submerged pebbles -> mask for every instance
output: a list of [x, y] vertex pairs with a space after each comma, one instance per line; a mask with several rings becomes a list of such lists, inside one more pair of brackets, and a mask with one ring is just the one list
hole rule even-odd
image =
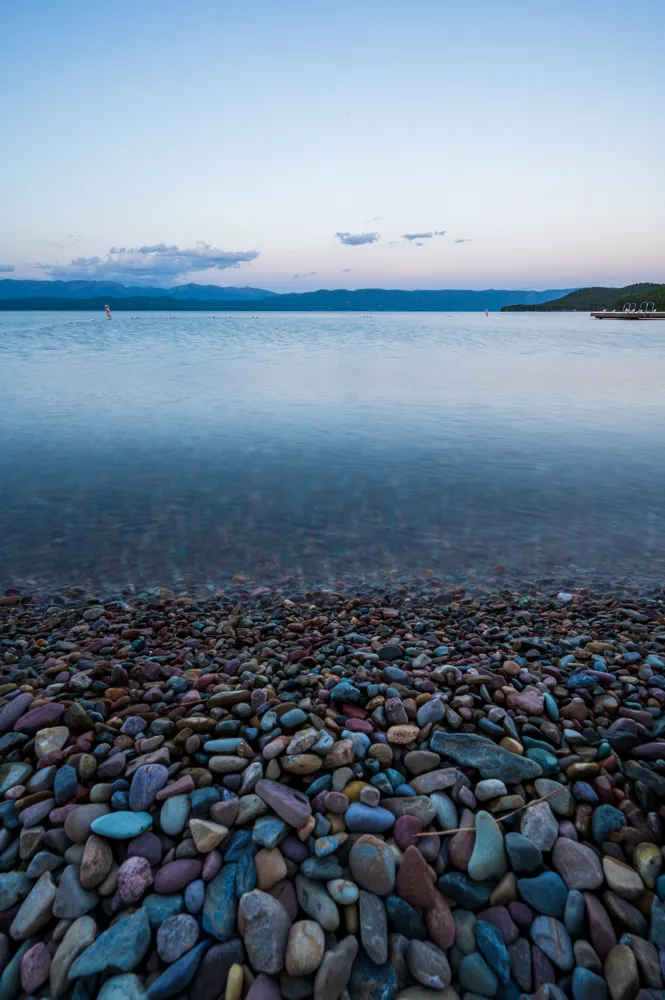
[[39, 606], [13, 592], [0, 599], [0, 1000], [28, 997], [116, 1000], [244, 1000], [393, 1000], [536, 997], [540, 1000], [665, 1000], [665, 875], [663, 861], [665, 806], [665, 603], [662, 596], [619, 601], [613, 597], [443, 593], [434, 580], [418, 592], [297, 593], [258, 588], [196, 600], [163, 591], [101, 603], [73, 594]]

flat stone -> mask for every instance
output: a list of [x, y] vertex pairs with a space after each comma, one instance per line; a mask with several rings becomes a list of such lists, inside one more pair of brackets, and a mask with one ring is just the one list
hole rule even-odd
[[609, 856], [604, 856], [602, 864], [602, 868], [609, 887], [622, 898], [631, 901], [638, 900], [643, 894], [645, 887], [640, 875], [630, 866]]
[[476, 814], [476, 833], [474, 849], [468, 864], [468, 875], [476, 881], [499, 879], [505, 872], [507, 868], [507, 861], [502, 834], [495, 820], [488, 812], [481, 810]]
[[152, 885], [154, 880], [151, 866], [145, 858], [139, 856], [130, 857], [120, 865], [117, 874], [117, 889], [119, 897], [127, 906], [138, 903], [146, 892]]
[[290, 929], [286, 947], [285, 964], [287, 973], [292, 976], [309, 976], [317, 971], [323, 958], [325, 950], [325, 933], [318, 923], [310, 920], [301, 920], [294, 923]]
[[301, 829], [308, 820], [312, 812], [310, 800], [304, 794], [277, 782], [267, 779], [262, 779], [257, 782], [256, 792], [271, 809], [285, 822], [297, 829]]
[[148, 995], [142, 985], [138, 976], [132, 973], [114, 976], [105, 981], [97, 995], [96, 1000], [147, 1000]]
[[202, 924], [204, 931], [223, 943], [233, 936], [236, 926], [236, 886], [237, 866], [233, 864], [225, 864], [217, 875], [208, 883], [202, 914]]
[[22, 957], [20, 966], [21, 972], [21, 985], [25, 993], [32, 994], [45, 983], [49, 976], [51, 957], [47, 946], [42, 942], [38, 942], [30, 947]]
[[498, 979], [483, 957], [477, 952], [465, 956], [460, 963], [458, 973], [459, 981], [463, 988], [471, 993], [478, 994], [485, 997], [494, 997], [500, 988]]
[[397, 871], [395, 882], [395, 891], [398, 896], [417, 908], [426, 910], [435, 904], [435, 891], [426, 861], [417, 847], [409, 846], [404, 853], [402, 863]]
[[22, 941], [30, 937], [48, 923], [51, 917], [53, 903], [55, 898], [57, 889], [50, 872], [45, 872], [37, 881], [27, 896], [23, 901], [9, 929], [10, 936], [17, 941]]
[[517, 873], [530, 872], [538, 868], [542, 863], [542, 854], [539, 848], [527, 837], [520, 833], [510, 832], [505, 835], [505, 846], [511, 868]]
[[608, 1000], [608, 989], [605, 980], [588, 969], [578, 966], [573, 970], [572, 979], [572, 990], [573, 1000]]
[[155, 801], [157, 793], [165, 786], [168, 780], [168, 769], [163, 764], [156, 763], [143, 765], [136, 770], [132, 777], [129, 792], [129, 809], [136, 812], [148, 812]]
[[394, 856], [385, 842], [371, 835], [363, 834], [353, 845], [349, 853], [349, 866], [354, 880], [363, 888], [378, 895], [386, 896], [391, 894], [395, 885], [396, 870]]
[[238, 909], [238, 927], [242, 936], [252, 968], [257, 972], [276, 974], [283, 969], [291, 922], [286, 910], [275, 898], [260, 890], [253, 890], [241, 897]]
[[539, 913], [554, 917], [559, 917], [563, 916], [568, 895], [568, 890], [560, 875], [552, 872], [545, 872], [532, 878], [522, 878], [517, 881], [517, 887], [519, 894], [524, 901]]
[[134, 838], [150, 829], [152, 825], [152, 818], [148, 812], [117, 811], [100, 816], [92, 821], [90, 828], [94, 834], [112, 839], [125, 840]]
[[610, 951], [617, 943], [616, 933], [606, 911], [598, 899], [592, 894], [588, 892], [583, 893], [591, 944], [602, 960], [606, 958]]
[[87, 889], [94, 889], [102, 883], [110, 871], [114, 861], [112, 848], [108, 841], [91, 833], [85, 844], [79, 875], [82, 888]]
[[488, 964], [505, 986], [509, 981], [511, 972], [510, 965], [510, 958], [502, 932], [497, 925], [479, 918], [475, 926], [475, 932], [478, 949]]
[[101, 817], [110, 813], [110, 807], [102, 802], [98, 804], [80, 805], [75, 807], [66, 817], [64, 824], [64, 831], [72, 842], [78, 844], [84, 844], [90, 835], [92, 822]]
[[361, 939], [362, 944], [365, 951], [372, 961], [380, 965], [387, 961], [388, 955], [388, 936], [386, 911], [382, 899], [374, 894], [361, 890], [359, 900], [359, 916]]
[[551, 850], [558, 836], [558, 823], [552, 812], [548, 802], [539, 802], [526, 808], [521, 815], [520, 832], [537, 846], [540, 851], [547, 852]]
[[53, 904], [52, 911], [53, 916], [59, 919], [75, 919], [84, 915], [94, 908], [98, 902], [97, 891], [84, 889], [81, 885], [79, 875], [79, 866], [69, 865], [63, 870]]
[[325, 931], [335, 931], [339, 925], [339, 913], [336, 905], [325, 889], [322, 884], [308, 878], [301, 874], [297, 874], [295, 881], [295, 885], [298, 903], [304, 912], [320, 924]]
[[117, 972], [131, 972], [139, 963], [147, 952], [150, 945], [151, 932], [145, 908], [141, 908], [113, 924], [94, 941], [83, 953], [78, 956], [69, 969], [68, 980], [104, 971]]
[[552, 852], [552, 862], [556, 870], [561, 876], [569, 889], [582, 890], [592, 890], [600, 888], [603, 883], [603, 872], [599, 859], [593, 850], [585, 845], [564, 837], [559, 837], [555, 843]]
[[9, 909], [27, 896], [33, 886], [32, 881], [28, 878], [24, 872], [16, 871], [11, 871], [0, 874], [0, 912]]
[[179, 914], [166, 918], [160, 925], [157, 932], [157, 951], [161, 959], [169, 964], [176, 961], [196, 944], [199, 936], [199, 929], [198, 922], [190, 914]]
[[347, 829], [352, 832], [371, 833], [380, 833], [391, 829], [395, 823], [395, 815], [387, 809], [379, 807], [371, 807], [355, 801], [349, 807], [345, 814], [345, 821]]
[[169, 894], [182, 891], [192, 882], [201, 877], [202, 864], [199, 860], [190, 858], [182, 858], [167, 864], [155, 873], [154, 882], [154, 889], [157, 894]]
[[411, 940], [408, 947], [407, 956], [407, 962], [410, 971], [416, 980], [424, 986], [436, 990], [444, 990], [451, 982], [451, 971], [446, 954], [430, 942]]
[[336, 947], [326, 952], [316, 975], [314, 986], [314, 1000], [337, 1000], [345, 990], [351, 975], [352, 968], [358, 952], [358, 943], [355, 937], [347, 936]]
[[574, 962], [572, 943], [569, 935], [563, 924], [555, 918], [550, 916], [537, 916], [533, 922], [530, 929], [531, 939], [556, 967], [566, 972], [573, 968]]
[[446, 733], [438, 729], [430, 738], [430, 749], [444, 758], [450, 758], [458, 764], [476, 768], [483, 778], [497, 778], [507, 783], [516, 783], [526, 780], [536, 778], [542, 773], [540, 766], [527, 758], [513, 754], [487, 739], [474, 734], [462, 733]]
[[50, 970], [50, 989], [53, 1000], [62, 996], [68, 990], [68, 982], [67, 978], [69, 969], [74, 960], [81, 954], [95, 941], [97, 934], [97, 926], [95, 920], [89, 916], [82, 916], [73, 922], [62, 938], [53, 957]]
[[609, 952], [604, 960], [603, 971], [612, 1000], [633, 1000], [639, 989], [640, 983], [636, 960], [632, 951], [627, 945], [617, 944]]
[[208, 853], [219, 845], [229, 833], [228, 828], [206, 819], [192, 818], [189, 825], [190, 832], [199, 853]]
[[187, 952], [182, 957], [172, 964], [168, 966], [160, 976], [149, 985], [147, 993], [150, 1000], [166, 1000], [171, 997], [183, 993], [194, 977], [203, 958], [210, 945], [210, 941], [203, 941]]

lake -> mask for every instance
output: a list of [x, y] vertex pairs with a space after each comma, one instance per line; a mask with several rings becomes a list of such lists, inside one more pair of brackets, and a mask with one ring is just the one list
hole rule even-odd
[[33, 586], [217, 586], [239, 573], [260, 582], [291, 573], [308, 581], [400, 579], [426, 571], [443, 580], [553, 580], [568, 587], [593, 582], [663, 583], [665, 575], [665, 323], [598, 322], [580, 314], [345, 314], [177, 315], [116, 313], [112, 321], [93, 313], [0, 313], [0, 583]]

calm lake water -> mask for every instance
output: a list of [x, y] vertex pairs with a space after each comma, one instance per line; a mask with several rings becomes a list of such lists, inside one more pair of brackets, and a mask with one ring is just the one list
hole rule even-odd
[[505, 567], [508, 577], [581, 584], [586, 580], [665, 582], [665, 323], [597, 322], [584, 315], [502, 314], [388, 314], [369, 318], [340, 314], [211, 315], [116, 314], [111, 322], [90, 313], [0, 313], [0, 583], [147, 585], [216, 584], [239, 572], [257, 580], [294, 572], [313, 582], [394, 573], [392, 580], [429, 569], [441, 578], [495, 580], [495, 566]]

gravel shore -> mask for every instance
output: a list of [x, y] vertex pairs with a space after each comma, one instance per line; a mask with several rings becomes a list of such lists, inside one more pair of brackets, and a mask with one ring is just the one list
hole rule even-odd
[[121, 1000], [192, 998], [196, 1000], [393, 1000], [519, 1000], [665, 1000], [665, 875], [663, 871], [665, 804], [665, 593], [468, 592], [428, 580], [416, 586], [344, 590], [236, 586], [202, 598], [160, 590], [101, 600], [76, 589], [42, 601], [9, 590], [0, 602], [0, 1000], [22, 997]]

